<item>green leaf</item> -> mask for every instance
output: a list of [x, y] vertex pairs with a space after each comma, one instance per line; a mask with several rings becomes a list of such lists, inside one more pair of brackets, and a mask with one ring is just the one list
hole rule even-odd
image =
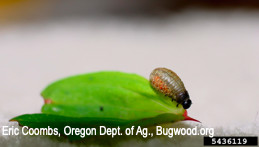
[[134, 120], [154, 117], [166, 113], [182, 116], [184, 113], [182, 106], [176, 107], [177, 103], [169, 98], [155, 92], [151, 87], [148, 80], [143, 77], [136, 74], [132, 74], [119, 72], [106, 72], [99, 72], [80, 75], [69, 77], [58, 81], [51, 84], [41, 93], [47, 103], [42, 108], [42, 112], [48, 114], [52, 114], [76, 117], [87, 117], [112, 118], [130, 120]]
[[[53, 128], [58, 128], [60, 133], [64, 134], [63, 130], [66, 125], [77, 128], [96, 128], [100, 126], [112, 127], [116, 127], [120, 126], [123, 131], [126, 127], [136, 126], [149, 127], [161, 124], [170, 123], [183, 120], [190, 120], [197, 121], [187, 116], [187, 112], [180, 104], [177, 108], [177, 103], [170, 98], [158, 93], [152, 89], [148, 80], [141, 76], [133, 74], [118, 72], [109, 72], [105, 71], [74, 76], [59, 80], [46, 87], [41, 94], [43, 96], [45, 103], [42, 108], [42, 114], [27, 114], [15, 117], [10, 121], [18, 121], [20, 125], [32, 128], [46, 128], [49, 126]], [[71, 140], [77, 140], [82, 138], [78, 135], [67, 136]]]

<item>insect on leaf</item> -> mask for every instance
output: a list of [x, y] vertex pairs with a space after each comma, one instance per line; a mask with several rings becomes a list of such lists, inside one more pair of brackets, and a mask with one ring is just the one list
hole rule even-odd
[[184, 113], [182, 106], [176, 107], [177, 103], [172, 101], [171, 99], [155, 92], [151, 87], [148, 80], [143, 77], [136, 74], [132, 74], [119, 72], [98, 72], [96, 73], [84, 74], [70, 77], [60, 80], [49, 85], [42, 93], [46, 103], [42, 108], [42, 112], [48, 114], [54, 114], [66, 116], [81, 117], [89, 117], [112, 118], [131, 120], [153, 117], [165, 113], [169, 113], [182, 116]]
[[[81, 128], [93, 127], [97, 128], [101, 125], [108, 127], [116, 127], [120, 126], [122, 130], [131, 126], [139, 126], [150, 127], [159, 124], [170, 123], [183, 120], [195, 120], [187, 116], [187, 112], [180, 104], [177, 108], [177, 103], [170, 98], [158, 93], [153, 89], [152, 89], [148, 80], [141, 76], [134, 74], [120, 72], [104, 71], [73, 76], [59, 80], [51, 84], [44, 89], [41, 94], [43, 96], [45, 103], [42, 108], [42, 114], [27, 114], [15, 117], [10, 121], [18, 121], [21, 126], [28, 126], [32, 128], [45, 128], [49, 126], [53, 128], [59, 128], [59, 132], [64, 135], [63, 128], [68, 125], [72, 127]], [[81, 139], [79, 136], [67, 136], [71, 140]]]

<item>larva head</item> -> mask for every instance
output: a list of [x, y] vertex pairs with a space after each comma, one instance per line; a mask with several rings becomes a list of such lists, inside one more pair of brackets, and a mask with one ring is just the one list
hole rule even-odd
[[181, 103], [184, 109], [187, 109], [191, 106], [192, 102], [190, 99], [189, 95], [187, 91], [183, 92], [182, 92], [177, 95], [178, 102]]
[[183, 108], [186, 109], [187, 109], [191, 106], [192, 102], [190, 99], [185, 100], [182, 104]]

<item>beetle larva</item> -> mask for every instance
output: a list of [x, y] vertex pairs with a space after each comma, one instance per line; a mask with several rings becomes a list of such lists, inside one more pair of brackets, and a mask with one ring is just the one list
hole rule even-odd
[[177, 106], [181, 103], [184, 109], [188, 109], [191, 106], [192, 102], [189, 97], [189, 95], [185, 88], [183, 83], [176, 73], [168, 69], [164, 68], [157, 68], [153, 70], [150, 75], [150, 82], [152, 87], [159, 92], [171, 98], [177, 102], [178, 103]]

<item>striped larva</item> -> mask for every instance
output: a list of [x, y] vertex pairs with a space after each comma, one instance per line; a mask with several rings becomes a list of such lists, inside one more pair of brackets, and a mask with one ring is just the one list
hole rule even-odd
[[169, 97], [176, 101], [178, 103], [177, 106], [181, 103], [184, 109], [188, 109], [191, 106], [192, 102], [189, 97], [189, 95], [185, 88], [183, 83], [176, 73], [168, 69], [164, 68], [157, 68], [153, 70], [150, 75], [150, 83], [153, 88], [164, 95]]

